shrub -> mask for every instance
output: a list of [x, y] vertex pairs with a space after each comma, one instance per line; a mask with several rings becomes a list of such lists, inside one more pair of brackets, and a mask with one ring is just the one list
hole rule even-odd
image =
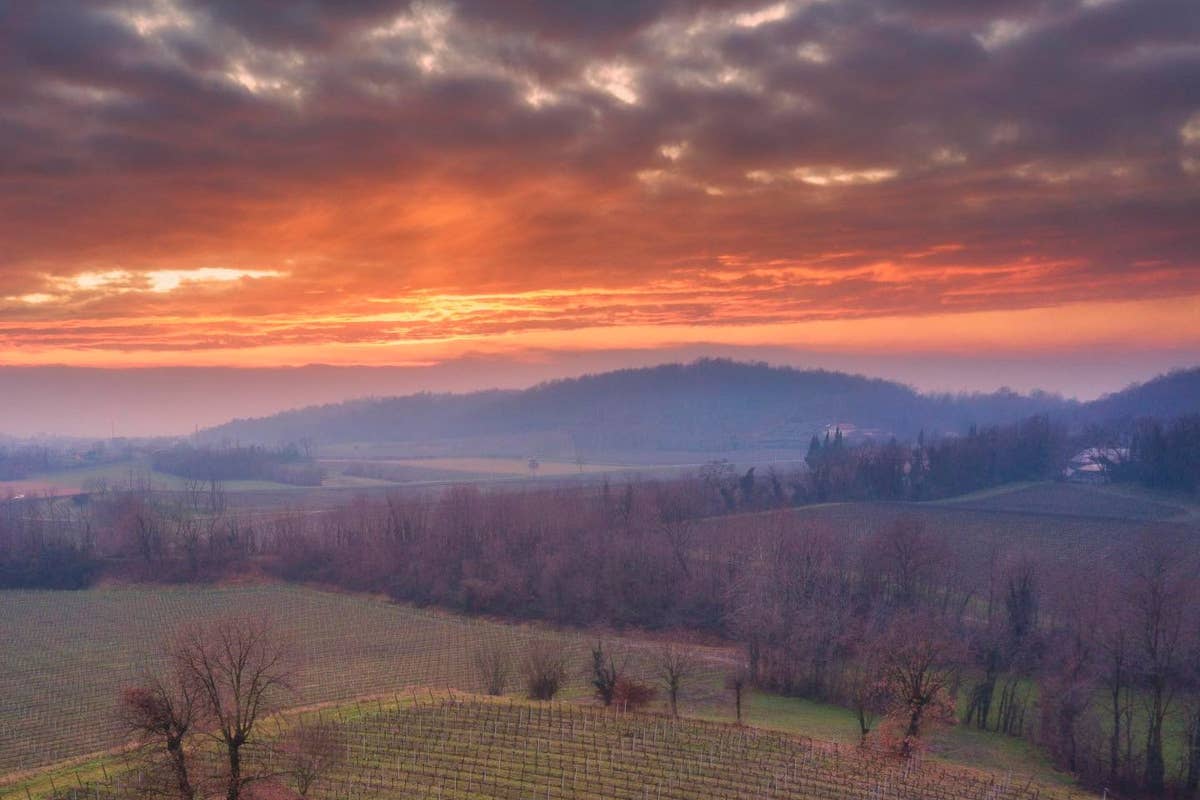
[[656, 695], [655, 689], [648, 685], [622, 676], [616, 683], [613, 694], [613, 703], [622, 710], [631, 711], [636, 711], [646, 706], [653, 701]]
[[523, 672], [528, 698], [538, 700], [550, 700], [554, 698], [565, 683], [567, 672], [565, 656], [560, 645], [552, 641], [542, 640], [531, 644], [523, 664]]

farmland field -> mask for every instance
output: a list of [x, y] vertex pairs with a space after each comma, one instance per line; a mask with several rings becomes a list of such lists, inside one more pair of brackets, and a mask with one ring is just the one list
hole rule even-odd
[[[0, 787], [3, 775], [110, 749], [120, 743], [120, 732], [113, 713], [120, 688], [137, 679], [140, 669], [157, 661], [165, 634], [184, 621], [210, 619], [229, 612], [270, 613], [286, 632], [302, 643], [291, 704], [298, 706], [400, 692], [414, 686], [475, 691], [480, 688], [471, 665], [474, 648], [486, 641], [505, 643], [515, 652], [532, 639], [553, 637], [569, 650], [574, 671], [562, 699], [583, 703], [590, 697], [584, 672], [594, 633], [549, 631], [540, 627], [506, 624], [407, 607], [362, 596], [324, 592], [295, 586], [266, 585], [222, 588], [116, 588], [69, 592], [0, 591], [0, 697], [5, 698], [0, 723]], [[934, 734], [931, 753], [939, 759], [984, 766], [1058, 785], [1064, 780], [1036, 752], [1013, 752], [1019, 741], [958, 726]], [[856, 722], [851, 711], [798, 699], [756, 693], [747, 698], [746, 721], [755, 727], [850, 744], [855, 740]], [[701, 648], [707, 666], [681, 699], [682, 713], [716, 721], [730, 721], [734, 709], [721, 684], [732, 653], [719, 648]], [[646, 681], [650, 678], [648, 658], [655, 643], [646, 637], [604, 637], [630, 657], [630, 672]]]
[[[509, 624], [408, 607], [368, 597], [283, 585], [204, 587], [103, 588], [77, 592], [0, 591], [0, 787], [4, 775], [113, 748], [121, 742], [113, 708], [120, 689], [159, 658], [161, 642], [180, 624], [236, 612], [273, 615], [288, 637], [299, 643], [293, 707], [402, 692], [407, 687], [478, 691], [471, 655], [481, 642], [503, 642], [515, 654], [534, 638], [556, 638], [569, 652], [574, 671], [561, 699], [581, 704], [589, 698], [585, 670], [594, 633]], [[1088, 551], [1103, 551], [1148, 531], [1174, 537], [1196, 537], [1200, 531], [1187, 515], [1163, 521], [1166, 506], [1155, 498], [1060, 484], [1032, 484], [1011, 491], [982, 494], [958, 503], [843, 503], [724, 517], [703, 523], [712, 535], [749, 537], [776, 529], [789, 531], [812, 525], [852, 536], [870, 536], [906, 514], [961, 543], [971, 558], [990, 558], [996, 546], [1013, 553], [1029, 546], [1055, 557], [1076, 558]], [[1029, 776], [1047, 785], [1062, 785], [1066, 777], [1050, 769], [1044, 756], [1024, 741], [958, 726], [931, 733], [929, 755], [940, 763], [970, 764], [1002, 774]], [[857, 724], [848, 709], [755, 692], [746, 701], [747, 722], [767, 735], [767, 730], [852, 745]], [[729, 649], [705, 648], [706, 668], [682, 700], [685, 715], [721, 723], [732, 717], [732, 706], [722, 687], [723, 673], [734, 657]], [[631, 656], [631, 672], [649, 681], [652, 639], [639, 635], [610, 639]], [[1023, 512], [1007, 506], [1040, 498], [1040, 511]], [[1120, 511], [1130, 518], [1079, 513], [1088, 508]], [[1103, 507], [1105, 497], [1118, 505]]]
[[[484, 641], [502, 640], [514, 651], [535, 637], [553, 636], [573, 652], [572, 663], [585, 667], [586, 649], [594, 639], [580, 634], [557, 634], [526, 626], [500, 624], [411, 608], [361, 597], [273, 585], [214, 589], [104, 589], [79, 592], [0, 592], [0, 693], [4, 700], [0, 729], [0, 775], [112, 747], [120, 742], [114, 708], [121, 687], [137, 679], [141, 665], [153, 665], [160, 656], [160, 641], [179, 624], [241, 611], [272, 615], [287, 636], [304, 645], [297, 653], [298, 670], [294, 680], [296, 705], [347, 699], [413, 685], [478, 689], [472, 666], [472, 650]], [[583, 672], [572, 676], [575, 694], [583, 691]], [[708, 683], [718, 683], [715, 664]]]
[[[528, 459], [506, 458], [458, 458], [448, 457], [444, 458], [390, 459], [378, 462], [419, 469], [426, 469], [438, 472], [463, 473], [477, 475], [528, 476], [530, 471]], [[538, 463], [537, 475], [569, 475], [583, 473], [610, 472], [630, 469], [621, 465], [589, 464], [579, 464], [562, 461], [545, 460]]]
[[[1147, 534], [1192, 544], [1200, 543], [1200, 525], [1194, 515], [1186, 514], [1165, 519], [1145, 518], [1159, 506], [1153, 501], [1116, 496], [1114, 502], [1126, 505], [1128, 513], [1140, 512], [1142, 516], [1087, 515], [1081, 507], [1089, 498], [1066, 493], [1075, 488], [1049, 484], [1032, 487], [1044, 493], [1043, 504], [1058, 506], [1059, 512], [1019, 510], [1015, 500], [1006, 500], [1004, 493], [970, 502], [858, 502], [834, 503], [706, 520], [705, 529], [718, 536], [752, 536], [764, 530], [790, 530], [801, 527], [833, 531], [853, 537], [870, 537], [890, 526], [900, 517], [918, 520], [932, 533], [944, 535], [966, 558], [992, 558], [995, 550], [1012, 553], [1035, 550], [1051, 558], [1072, 559], [1085, 554], [1098, 554]], [[986, 502], [997, 507], [981, 507]]]
[[[10, 481], [0, 481], [0, 494], [38, 494], [67, 495], [95, 491], [98, 487], [119, 488], [131, 486], [146, 487], [155, 491], [182, 491], [188, 482], [178, 476], [150, 469], [148, 461], [132, 460], [99, 465], [64, 469], [51, 472], [34, 474], [27, 478]], [[307, 488], [266, 480], [230, 480], [220, 484], [225, 492], [250, 492], [266, 490], [300, 492]], [[337, 474], [330, 476], [322, 485], [337, 487], [368, 487], [387, 483], [369, 479]]]
[[810, 739], [719, 724], [611, 713], [591, 708], [489, 702], [470, 699], [417, 705], [363, 718], [348, 728], [349, 739], [358, 741], [349, 764], [324, 797], [336, 797], [339, 778], [348, 786], [364, 782], [378, 787], [374, 797], [446, 797], [671, 798], [843, 798], [869, 796], [880, 798], [994, 798], [1000, 800], [1068, 795], [965, 771], [940, 767], [908, 769], [892, 758], [878, 759], [858, 753], [856, 748], [816, 743]]
[[[1013, 777], [928, 762], [914, 764], [854, 747], [726, 724], [608, 711], [593, 707], [423, 692], [309, 712], [283, 720], [277, 731], [319, 721], [333, 727], [340, 745], [341, 762], [316, 782], [309, 796], [323, 800], [352, 797], [397, 800], [404, 798], [606, 798], [682, 800], [699, 797], [735, 800], [765, 797], [828, 800], [870, 797], [879, 800], [1062, 800], [1085, 797], [1081, 793]], [[136, 779], [133, 773], [115, 768], [59, 796], [115, 799]]]
[[1097, 517], [1153, 521], [1187, 519], [1191, 510], [1181, 503], [1179, 496], [1165, 501], [1145, 491], [1129, 487], [1099, 486], [1064, 483], [1039, 483], [1013, 487], [1005, 487], [943, 501], [939, 505], [983, 511], [997, 511], [1068, 516]]

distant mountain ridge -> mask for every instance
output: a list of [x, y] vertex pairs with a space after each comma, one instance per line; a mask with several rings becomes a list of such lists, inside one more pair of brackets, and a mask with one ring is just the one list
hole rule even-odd
[[911, 438], [920, 432], [964, 432], [968, 426], [1011, 422], [1037, 413], [1076, 414], [1081, 404], [1039, 391], [1026, 396], [1005, 390], [987, 394], [924, 394], [892, 381], [824, 370], [804, 370], [719, 359], [702, 359], [695, 362], [616, 371], [552, 381], [519, 391], [487, 391], [464, 394], [417, 394], [400, 397], [368, 398], [295, 410], [256, 419], [240, 419], [200, 432], [206, 441], [231, 440], [272, 444], [309, 438], [320, 444], [357, 442], [464, 443], [475, 441], [492, 453], [559, 455], [634, 452], [724, 452], [751, 449], [804, 449], [813, 434], [840, 424], [852, 438], [866, 436]]

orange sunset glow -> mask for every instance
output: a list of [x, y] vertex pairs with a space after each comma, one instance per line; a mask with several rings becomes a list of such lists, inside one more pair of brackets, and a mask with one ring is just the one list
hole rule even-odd
[[[1195, 8], [1186, 2], [924, 3], [907, 0], [766, 3], [752, 0], [646, 0], [611, 4], [542, 2], [409, 2], [299, 3], [282, 13], [270, 3], [172, 0], [56, 1], [7, 5], [0, 49], [0, 358], [5, 365], [278, 367], [308, 364], [430, 366], [466, 357], [517, 361], [557, 354], [711, 346], [758, 352], [1026, 357], [1088, 350], [1168, 366], [1200, 354], [1200, 110]], [[1096, 394], [1115, 385], [1049, 387]]]

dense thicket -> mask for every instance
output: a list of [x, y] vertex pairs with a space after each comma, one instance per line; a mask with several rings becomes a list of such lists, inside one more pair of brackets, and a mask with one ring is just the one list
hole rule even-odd
[[1128, 456], [1108, 464], [1109, 472], [1115, 480], [1135, 481], [1152, 488], [1194, 493], [1200, 486], [1200, 415], [1189, 415], [1166, 424], [1154, 419], [1140, 420], [1129, 437]]
[[252, 445], [246, 446], [196, 447], [186, 444], [177, 444], [172, 448], [154, 451], [150, 462], [155, 470], [185, 478], [202, 481], [265, 480], [295, 485], [314, 486], [321, 485], [322, 472], [309, 453], [305, 453], [299, 445], [291, 444], [275, 448]]

